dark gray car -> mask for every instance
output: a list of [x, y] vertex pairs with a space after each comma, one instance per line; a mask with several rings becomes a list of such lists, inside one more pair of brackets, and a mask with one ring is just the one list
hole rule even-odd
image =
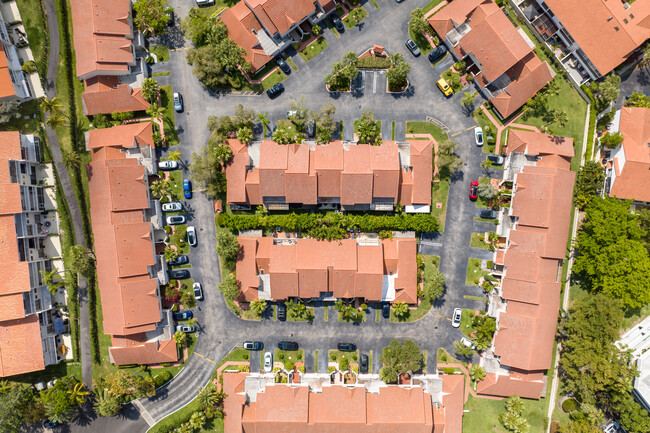
[[498, 216], [498, 211], [491, 209], [482, 209], [480, 213], [480, 218], [487, 219], [496, 219]]
[[276, 62], [280, 69], [287, 75], [291, 73], [291, 69], [287, 63], [282, 57], [278, 57], [276, 60]]

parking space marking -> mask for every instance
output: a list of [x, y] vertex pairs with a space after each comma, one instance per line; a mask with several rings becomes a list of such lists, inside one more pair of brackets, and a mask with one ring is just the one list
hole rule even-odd
[[426, 116], [425, 121], [428, 122], [432, 123], [441, 128], [445, 133], [449, 133], [450, 132], [450, 128], [446, 126], [443, 122], [431, 116]]

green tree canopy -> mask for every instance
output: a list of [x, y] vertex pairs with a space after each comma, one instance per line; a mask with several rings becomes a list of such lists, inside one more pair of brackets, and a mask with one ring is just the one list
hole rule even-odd
[[415, 343], [410, 340], [404, 340], [403, 344], [394, 338], [389, 345], [383, 349], [379, 359], [384, 365], [380, 371], [380, 377], [387, 383], [396, 383], [398, 378], [399, 374], [410, 372], [415, 372], [421, 370], [423, 357], [420, 349]]
[[237, 281], [235, 277], [230, 274], [219, 286], [219, 290], [223, 293], [225, 298], [232, 301], [238, 298], [240, 294], [240, 290]]
[[603, 183], [605, 176], [604, 168], [597, 162], [593, 161], [587, 161], [578, 174], [574, 191], [574, 198], [579, 209], [583, 210], [591, 199], [593, 197], [603, 188]]
[[216, 235], [217, 241], [217, 245], [216, 250], [218, 255], [229, 265], [234, 266], [235, 261], [236, 262], [240, 247], [238, 242], [237, 237], [227, 230], [219, 230]]
[[462, 168], [462, 159], [457, 155], [458, 147], [454, 141], [450, 139], [447, 139], [439, 143], [436, 162], [441, 178], [447, 178], [452, 174], [456, 172]]
[[428, 33], [430, 32], [431, 28], [427, 21], [424, 17], [424, 10], [421, 8], [416, 8], [411, 11], [410, 16], [409, 27], [415, 34]]
[[367, 109], [362, 112], [362, 116], [355, 123], [355, 129], [358, 135], [358, 143], [368, 143], [377, 145], [381, 144], [381, 123], [375, 119], [374, 114], [371, 109]]
[[149, 36], [155, 34], [165, 33], [169, 18], [166, 11], [170, 8], [168, 0], [138, 0], [133, 3], [134, 18], [134, 22], [137, 28], [145, 35]]
[[389, 86], [392, 90], [398, 90], [404, 88], [407, 84], [407, 76], [411, 69], [410, 65], [405, 60], [401, 53], [396, 53], [389, 56], [392, 63], [392, 66], [387, 70], [386, 74]]
[[158, 96], [159, 92], [159, 86], [157, 81], [152, 78], [145, 78], [143, 82], [142, 88], [143, 96], [146, 101], [151, 102], [157, 101]]
[[594, 293], [603, 293], [612, 298], [621, 300], [625, 308], [638, 308], [650, 302], [650, 258], [643, 242], [639, 240], [647, 233], [641, 228], [639, 216], [630, 212], [630, 202], [598, 197], [594, 197], [586, 208], [586, 217], [577, 237], [577, 247], [579, 253], [574, 262], [573, 269], [575, 279], [581, 282], [584, 288]]

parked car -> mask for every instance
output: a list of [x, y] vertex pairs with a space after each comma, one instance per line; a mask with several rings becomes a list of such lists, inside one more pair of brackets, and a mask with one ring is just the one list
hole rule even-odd
[[345, 28], [343, 23], [341, 19], [336, 15], [333, 15], [331, 21], [334, 26], [339, 33], [340, 33], [344, 32]]
[[385, 319], [389, 319], [390, 317], [390, 305], [388, 302], [384, 302], [382, 305], [382, 315]]
[[175, 269], [170, 271], [170, 278], [178, 280], [190, 278], [190, 274], [189, 270], [185, 269]]
[[287, 63], [282, 57], [278, 57], [277, 59], [276, 57], [276, 62], [280, 69], [287, 75], [291, 73], [291, 69]]
[[165, 212], [170, 212], [179, 211], [183, 210], [183, 204], [180, 202], [170, 202], [166, 203], [162, 203], [162, 211]]
[[298, 350], [299, 346], [297, 342], [291, 341], [279, 341], [278, 343], [278, 347], [280, 350], [293, 351]]
[[203, 300], [203, 296], [202, 287], [200, 283], [194, 283], [193, 286], [193, 291], [195, 299], [201, 301]]
[[188, 242], [190, 246], [195, 247], [197, 245], [197, 241], [196, 232], [194, 226], [188, 226], [187, 228], [186, 235], [187, 233]]
[[53, 421], [48, 420], [43, 423], [43, 428], [46, 429], [52, 429], [61, 425], [61, 423]]
[[176, 258], [168, 261], [168, 265], [174, 266], [183, 265], [189, 263], [189, 259], [187, 255], [178, 255]]
[[183, 188], [184, 196], [187, 200], [192, 198], [192, 184], [190, 180], [186, 178], [183, 182]]
[[209, 6], [214, 5], [214, 0], [196, 0], [196, 2], [197, 6], [201, 7], [202, 6]]
[[498, 211], [491, 209], [482, 209], [480, 213], [480, 218], [487, 219], [497, 219], [498, 215]]
[[166, 160], [164, 161], [159, 161], [158, 166], [159, 170], [166, 170], [164, 171], [174, 170], [178, 169], [178, 162], [176, 161], [170, 160]]
[[505, 161], [505, 159], [503, 156], [499, 155], [488, 155], [487, 158], [487, 160], [491, 161], [493, 164], [498, 165], [503, 165]]
[[184, 111], [183, 110], [183, 99], [181, 94], [177, 92], [173, 92], [173, 103], [175, 111], [180, 112]]
[[369, 361], [369, 359], [368, 355], [362, 354], [360, 357], [359, 373], [364, 374], [368, 373]]
[[340, 351], [345, 352], [352, 352], [356, 351], [357, 348], [355, 344], [347, 342], [348, 343], [338, 343], [336, 348]]
[[185, 224], [186, 222], [186, 217], [183, 215], [172, 215], [166, 217], [166, 224], [169, 225], [176, 225]]
[[475, 345], [469, 339], [465, 337], [462, 337], [460, 341], [462, 344], [469, 348], [474, 349], [475, 349]]
[[603, 427], [603, 431], [606, 433], [617, 433], [620, 426], [618, 422], [614, 421], [612, 421]]
[[453, 93], [453, 91], [444, 78], [440, 78], [436, 83], [437, 86], [445, 96], [451, 96]]
[[280, 321], [285, 321], [286, 319], [286, 307], [284, 303], [278, 303], [277, 306], [277, 319]]
[[192, 318], [194, 313], [190, 310], [184, 310], [186, 311], [178, 312], [174, 312], [173, 315], [174, 320], [187, 320]]
[[442, 44], [438, 46], [433, 50], [429, 52], [428, 57], [429, 61], [432, 62], [432, 63], [441, 58], [444, 57], [447, 52], [447, 50], [446, 46]]
[[308, 121], [305, 127], [305, 130], [308, 136], [308, 137], [313, 138], [315, 135], [315, 123], [313, 119]]
[[196, 331], [196, 328], [192, 326], [186, 325], [177, 325], [176, 328], [176, 332], [192, 333]]
[[470, 200], [474, 201], [477, 199], [478, 189], [478, 185], [479, 185], [478, 181], [472, 181], [470, 186], [470, 190], [469, 195]]
[[278, 96], [278, 95], [284, 91], [284, 85], [281, 83], [277, 83], [267, 90], [267, 95], [272, 99]]
[[452, 322], [452, 326], [456, 328], [460, 327], [461, 320], [462, 314], [462, 309], [460, 308], [455, 308], [453, 313]]
[[483, 146], [484, 142], [483, 135], [483, 131], [481, 127], [475, 127], [474, 129], [474, 133], [476, 145], [480, 147]]
[[268, 372], [266, 373], [272, 372], [273, 368], [273, 356], [271, 352], [266, 352], [264, 356], [264, 372]]
[[421, 53], [421, 52], [417, 45], [413, 40], [409, 38], [409, 39], [406, 40], [405, 44], [406, 46], [411, 52], [415, 57], [419, 57]]
[[257, 351], [258, 350], [262, 350], [264, 346], [262, 342], [257, 342], [247, 341], [243, 343], [243, 348], [249, 350], [253, 350]]

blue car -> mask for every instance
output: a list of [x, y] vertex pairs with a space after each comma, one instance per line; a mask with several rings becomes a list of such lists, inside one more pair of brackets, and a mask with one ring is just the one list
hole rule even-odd
[[183, 186], [184, 196], [186, 199], [191, 199], [192, 197], [192, 185], [190, 180], [189, 179], [185, 179], [183, 182]]
[[174, 312], [172, 317], [176, 320], [187, 320], [193, 318], [193, 312], [189, 310], [185, 310], [187, 311], [179, 312]]

